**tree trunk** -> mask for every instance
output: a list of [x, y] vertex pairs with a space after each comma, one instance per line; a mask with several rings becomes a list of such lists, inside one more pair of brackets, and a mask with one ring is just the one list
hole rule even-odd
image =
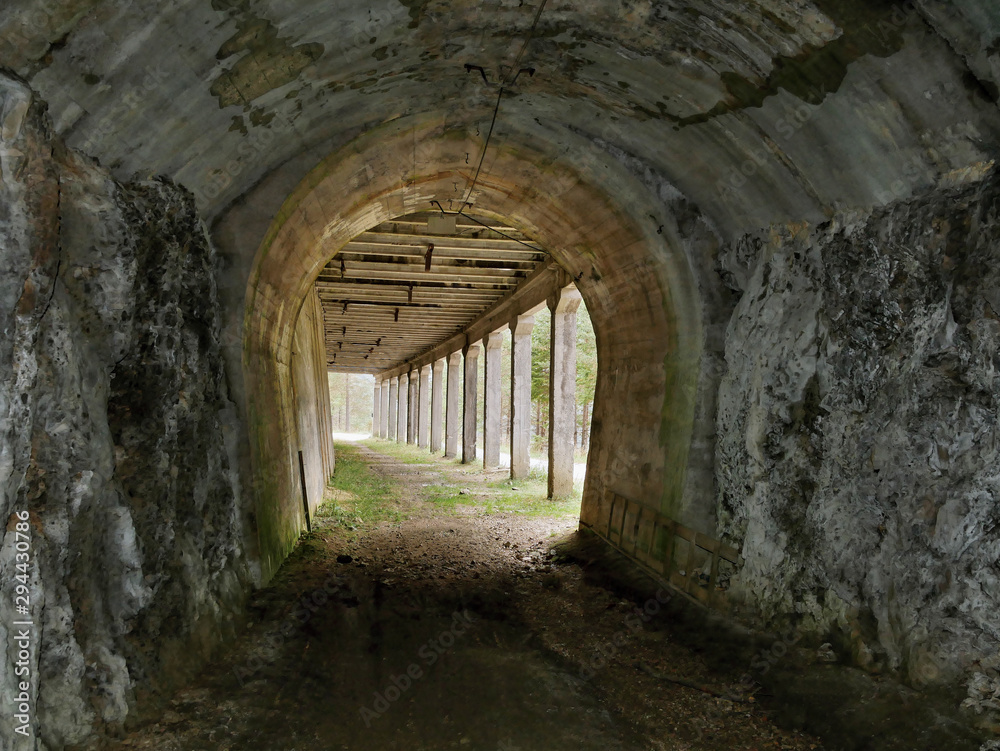
[[349, 374], [345, 372], [344, 377], [345, 399], [345, 423], [344, 432], [349, 434], [350, 430], [350, 385]]

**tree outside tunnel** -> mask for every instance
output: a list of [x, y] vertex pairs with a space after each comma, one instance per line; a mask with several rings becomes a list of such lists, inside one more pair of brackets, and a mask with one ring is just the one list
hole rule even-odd
[[[575, 416], [574, 423], [574, 452], [578, 461], [585, 460], [589, 442], [592, 410], [597, 380], [597, 346], [592, 322], [584, 302], [577, 312]], [[547, 448], [548, 432], [550, 321], [551, 315], [546, 308], [535, 314], [535, 325], [532, 331], [532, 364], [531, 387], [532, 417], [532, 449], [539, 458], [543, 457]]]
[[342, 433], [371, 433], [374, 408], [373, 386], [375, 382], [371, 375], [330, 372], [328, 376], [328, 383], [334, 431]]

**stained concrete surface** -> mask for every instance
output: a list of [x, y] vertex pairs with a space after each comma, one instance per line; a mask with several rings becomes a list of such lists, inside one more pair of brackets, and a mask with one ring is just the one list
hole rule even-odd
[[[4, 520], [0, 567], [0, 749], [59, 748], [82, 741], [93, 729], [118, 728], [130, 713], [155, 708], [155, 691], [169, 691], [190, 677], [220, 641], [236, 633], [251, 580], [236, 454], [237, 409], [231, 400], [221, 354], [219, 308], [214, 272], [215, 252], [188, 193], [164, 179], [118, 184], [93, 162], [52, 143], [43, 107], [23, 85], [0, 76], [0, 99], [9, 115], [0, 142], [0, 253], [4, 257], [0, 293], [0, 519]], [[18, 682], [30, 683], [35, 740], [17, 735], [11, 721]], [[33, 620], [27, 677], [15, 674], [17, 620]], [[17, 511], [30, 515], [29, 541], [16, 540], [8, 523]], [[28, 612], [15, 612], [15, 588], [29, 580]]]

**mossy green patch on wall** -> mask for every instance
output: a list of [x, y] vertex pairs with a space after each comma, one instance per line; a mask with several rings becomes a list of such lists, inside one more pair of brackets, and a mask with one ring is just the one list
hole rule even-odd
[[[670, 352], [663, 359], [665, 389], [661, 414], [660, 445], [664, 452], [664, 478], [660, 509], [661, 513], [683, 522], [684, 484], [694, 420], [697, 368], [697, 358], [686, 353]], [[698, 499], [686, 499], [695, 504]]]
[[700, 124], [736, 110], [761, 107], [766, 99], [784, 90], [810, 104], [819, 104], [830, 94], [838, 91], [852, 63], [865, 55], [888, 57], [901, 49], [904, 43], [902, 33], [911, 20], [911, 14], [901, 4], [873, 3], [863, 6], [836, 0], [816, 3], [843, 31], [839, 37], [821, 47], [807, 48], [795, 55], [780, 55], [773, 58], [771, 72], [764, 81], [751, 80], [732, 72], [721, 72], [720, 77], [729, 95], [708, 111], [676, 120], [678, 127]]
[[221, 60], [246, 52], [234, 65], [220, 75], [211, 86], [211, 92], [219, 101], [221, 107], [240, 105], [249, 108], [250, 102], [271, 91], [294, 81], [304, 69], [318, 60], [324, 52], [324, 45], [317, 43], [294, 45], [288, 40], [279, 36], [277, 28], [269, 21], [251, 14], [245, 4], [236, 2], [224, 4], [216, 0], [214, 8], [225, 7], [237, 16], [237, 32], [220, 47], [216, 57]]
[[251, 403], [248, 407], [250, 435], [254, 443], [255, 453], [258, 458], [254, 469], [253, 488], [255, 499], [257, 533], [259, 546], [262, 584], [269, 581], [293, 547], [301, 529], [298, 520], [294, 518], [292, 509], [287, 508], [289, 501], [282, 502], [282, 485], [277, 481], [280, 470], [279, 459], [269, 441], [270, 428], [277, 423], [277, 416], [267, 407], [264, 412], [259, 405]]

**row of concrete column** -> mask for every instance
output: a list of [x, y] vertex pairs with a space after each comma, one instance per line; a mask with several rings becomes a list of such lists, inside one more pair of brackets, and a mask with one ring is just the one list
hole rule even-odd
[[[488, 469], [499, 467], [502, 437], [501, 414], [501, 349], [505, 327], [434, 362], [390, 378], [376, 376], [373, 424], [373, 436], [413, 444], [437, 454], [444, 437], [444, 457], [457, 458], [460, 439], [462, 463], [476, 461], [477, 429], [478, 368], [481, 352], [485, 358], [483, 464]], [[573, 491], [576, 360], [576, 314], [582, 299], [573, 287], [562, 290], [548, 300], [551, 322], [548, 496], [565, 496]], [[512, 335], [511, 384], [510, 477], [517, 480], [526, 477], [530, 471], [531, 361], [531, 337], [535, 315], [528, 313], [516, 316], [508, 325]], [[459, 393], [459, 373], [464, 364], [464, 393]], [[442, 427], [441, 399], [446, 400]], [[447, 391], [443, 378], [447, 364]]]

